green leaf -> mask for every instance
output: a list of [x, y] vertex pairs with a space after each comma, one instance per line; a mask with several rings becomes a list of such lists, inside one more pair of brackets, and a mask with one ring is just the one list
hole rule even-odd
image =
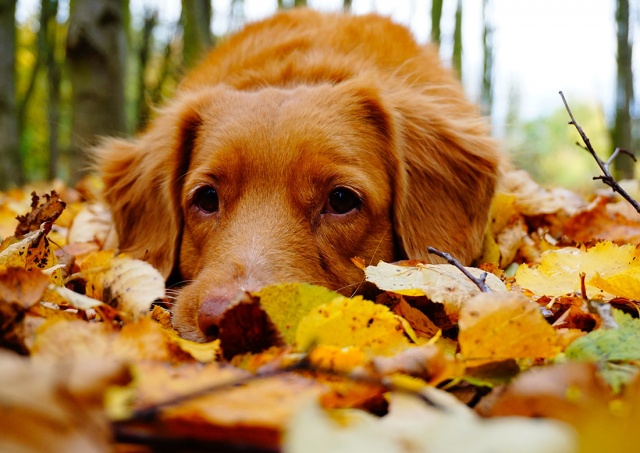
[[613, 310], [613, 316], [619, 328], [607, 329], [599, 329], [579, 338], [569, 345], [565, 351], [565, 355], [569, 360], [592, 362], [598, 364], [602, 376], [611, 386], [614, 391], [618, 392], [638, 374], [639, 369], [636, 362], [640, 361], [640, 319], [635, 319], [619, 310]]

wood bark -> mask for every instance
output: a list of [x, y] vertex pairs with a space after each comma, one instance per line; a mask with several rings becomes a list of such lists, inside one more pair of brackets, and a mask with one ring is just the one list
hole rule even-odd
[[59, 43], [59, 29], [56, 18], [58, 11], [58, 0], [42, 0], [41, 5], [41, 33], [43, 34], [45, 43], [45, 61], [47, 72], [47, 82], [48, 94], [47, 117], [49, 137], [49, 149], [48, 178], [51, 180], [58, 177], [58, 168], [60, 155], [59, 140], [60, 109], [61, 99], [60, 89], [62, 76], [61, 64], [57, 55], [56, 56]]
[[183, 56], [185, 67], [191, 67], [198, 63], [205, 53], [213, 44], [213, 39], [210, 27], [212, 12], [210, 0], [182, 0], [182, 7], [183, 43]]
[[0, 53], [0, 190], [24, 183], [24, 177], [20, 152], [18, 122], [16, 101], [15, 68], [16, 35], [15, 12], [16, 1], [12, 0], [0, 0]]
[[[633, 143], [631, 115], [630, 111], [633, 95], [632, 52], [632, 46], [630, 42], [629, 23], [629, 0], [617, 0], [616, 16], [617, 34], [617, 58], [616, 106], [614, 126], [612, 134], [613, 146], [631, 151]], [[626, 179], [633, 178], [635, 163], [625, 156], [619, 156], [614, 163], [614, 174], [617, 179]]]
[[458, 0], [456, 9], [455, 18], [455, 23], [454, 32], [453, 43], [452, 66], [456, 71], [460, 79], [462, 79], [462, 54], [463, 50], [462, 37], [462, 0]]
[[88, 170], [87, 149], [98, 142], [100, 136], [125, 134], [127, 130], [125, 103], [125, 72], [127, 52], [125, 23], [128, 4], [125, 0], [72, 0], [71, 5], [67, 43], [67, 66], [72, 89], [72, 131], [70, 164], [71, 168], [71, 180], [75, 180]]
[[482, 114], [490, 117], [493, 103], [493, 62], [494, 58], [493, 49], [493, 26], [490, 12], [491, 4], [491, 0], [483, 0], [483, 70], [481, 88], [481, 98], [480, 102]]
[[440, 25], [441, 21], [443, 4], [443, 0], [432, 0], [431, 11], [431, 42], [440, 45], [441, 39], [441, 27]]

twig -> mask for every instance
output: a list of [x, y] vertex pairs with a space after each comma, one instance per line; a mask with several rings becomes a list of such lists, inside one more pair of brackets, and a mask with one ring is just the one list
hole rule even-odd
[[637, 212], [640, 213], [640, 204], [629, 195], [617, 182], [610, 173], [609, 166], [620, 153], [628, 155], [636, 161], [635, 156], [630, 152], [623, 149], [617, 148], [611, 156], [606, 162], [599, 157], [586, 134], [576, 121], [562, 91], [559, 92], [571, 120], [569, 124], [574, 126], [578, 132], [587, 150], [592, 155], [604, 175], [593, 177], [594, 180], [599, 179], [605, 184], [611, 187], [613, 191], [618, 193], [635, 208]]
[[446, 260], [450, 264], [457, 268], [479, 288], [481, 292], [493, 292], [486, 283], [487, 272], [483, 272], [479, 278], [477, 278], [470, 273], [459, 261], [454, 258], [449, 254], [438, 250], [433, 247], [429, 246], [427, 250], [430, 254], [434, 254]]

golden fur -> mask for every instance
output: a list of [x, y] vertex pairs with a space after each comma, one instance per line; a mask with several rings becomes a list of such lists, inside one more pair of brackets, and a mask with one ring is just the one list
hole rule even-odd
[[[173, 324], [184, 337], [200, 341], [214, 338], [219, 316], [240, 291], [255, 290], [273, 282], [303, 281], [324, 285], [350, 296], [362, 280], [362, 272], [352, 264], [351, 257], [362, 257], [368, 263], [408, 258], [432, 261], [426, 246], [435, 246], [468, 263], [479, 251], [501, 158], [483, 120], [466, 98], [454, 74], [441, 66], [434, 48], [419, 46], [405, 28], [377, 15], [353, 16], [293, 9], [249, 26], [219, 46], [184, 81], [173, 99], [160, 111], [148, 129], [133, 141], [109, 139], [96, 152], [119, 237], [121, 250], [149, 261], [168, 277], [173, 270], [188, 284], [181, 290], [173, 310]], [[339, 214], [326, 209], [328, 195], [337, 187], [347, 187], [363, 201], [357, 210]], [[218, 194], [219, 210], [206, 213], [193, 204], [199, 188], [212, 186]]]

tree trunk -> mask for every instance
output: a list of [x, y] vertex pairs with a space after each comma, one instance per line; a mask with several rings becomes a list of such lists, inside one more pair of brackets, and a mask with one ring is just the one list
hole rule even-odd
[[183, 56], [185, 67], [191, 67], [198, 63], [208, 49], [213, 45], [213, 41], [210, 26], [212, 15], [211, 0], [182, 0], [182, 7], [183, 41]]
[[0, 53], [0, 181], [0, 189], [5, 189], [14, 185], [18, 185], [24, 183], [24, 177], [20, 152], [15, 87], [15, 59], [16, 43], [15, 8], [16, 4], [15, 0], [0, 0]]
[[87, 163], [86, 149], [97, 143], [99, 137], [107, 135], [120, 135], [127, 132], [125, 101], [125, 70], [127, 53], [126, 44], [126, 33], [123, 22], [128, 4], [125, 0], [72, 0], [71, 5], [67, 43], [67, 61], [72, 91], [72, 134], [70, 164], [72, 181], [76, 179], [88, 170]]
[[343, 10], [346, 12], [350, 12], [351, 10], [352, 4], [352, 0], [344, 0], [343, 3]]
[[149, 89], [145, 79], [150, 55], [153, 42], [153, 38], [152, 33], [157, 23], [158, 10], [152, 11], [145, 11], [144, 23], [138, 51], [137, 91], [138, 97], [137, 101], [136, 130], [141, 130], [145, 127], [150, 115], [150, 102]]
[[489, 117], [491, 115], [493, 100], [493, 62], [494, 58], [493, 53], [493, 26], [490, 11], [490, 0], [483, 0], [483, 72], [481, 88], [481, 102], [480, 102], [482, 114]]
[[440, 25], [441, 21], [443, 4], [443, 0], [432, 0], [431, 15], [431, 42], [439, 46], [441, 42], [441, 29]]
[[[617, 69], [615, 121], [612, 136], [614, 146], [632, 151], [632, 131], [630, 109], [633, 97], [632, 49], [629, 39], [629, 0], [617, 0], [616, 16], [617, 32]], [[634, 178], [634, 161], [621, 154], [614, 163], [614, 174], [617, 179]]]
[[58, 26], [56, 18], [58, 10], [58, 0], [42, 0], [41, 5], [41, 31], [45, 39], [48, 95], [48, 105], [47, 109], [49, 138], [49, 154], [48, 177], [50, 180], [55, 179], [58, 175], [58, 168], [60, 152], [59, 147], [60, 99], [61, 71], [61, 64], [56, 56], [56, 52], [58, 45]]
[[294, 7], [306, 7], [307, 5], [307, 0], [294, 0]]
[[455, 20], [454, 36], [453, 45], [452, 66], [456, 71], [460, 79], [462, 79], [462, 9], [462, 0], [458, 0], [456, 9]]

